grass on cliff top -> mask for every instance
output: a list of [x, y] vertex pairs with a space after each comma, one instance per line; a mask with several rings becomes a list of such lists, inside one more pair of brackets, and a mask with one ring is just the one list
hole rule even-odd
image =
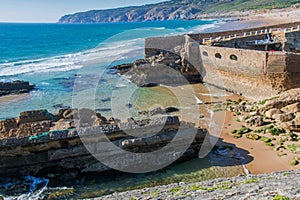
[[206, 13], [222, 12], [235, 11], [243, 11], [259, 9], [264, 9], [281, 8], [285, 8], [289, 7], [294, 4], [299, 3], [300, 3], [300, 0], [242, 0], [226, 1], [227, 0], [220, 2], [217, 4], [212, 5], [214, 6], [207, 8]]

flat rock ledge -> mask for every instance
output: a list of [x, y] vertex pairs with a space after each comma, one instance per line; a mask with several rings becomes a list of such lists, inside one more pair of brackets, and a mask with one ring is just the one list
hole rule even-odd
[[[85, 173], [98, 173], [113, 170], [92, 156], [91, 152], [95, 155], [100, 155], [102, 159], [109, 163], [113, 163], [115, 167], [129, 167], [133, 169], [149, 165], [149, 159], [140, 160], [140, 154], [161, 150], [164, 146], [166, 164], [170, 158], [177, 161], [191, 159], [197, 156], [200, 149], [204, 145], [204, 140], [208, 134], [207, 130], [195, 128], [195, 124], [181, 121], [175, 116], [167, 116], [147, 120], [126, 122], [121, 122], [117, 124], [105, 124], [94, 126], [88, 126], [77, 129], [56, 130], [30, 135], [0, 139], [0, 176], [10, 177], [30, 175], [35, 176], [40, 176], [51, 179], [59, 180], [76, 179], [77, 176]], [[42, 110], [40, 111], [33, 111], [21, 114], [16, 120], [19, 123], [24, 122], [28, 122], [28, 119], [37, 121], [32, 117], [34, 112], [42, 121], [42, 117], [53, 116], [47, 112]], [[134, 156], [130, 160], [125, 157], [126, 152], [132, 152]], [[159, 166], [162, 162], [154, 159], [150, 161], [156, 166]], [[85, 118], [79, 118], [82, 125]], [[131, 135], [140, 134], [138, 138]], [[186, 147], [182, 153], [181, 146]], [[121, 156], [119, 149], [124, 150]], [[191, 132], [195, 132], [195, 136], [192, 136]], [[116, 162], [117, 158], [120, 162]], [[31, 115], [31, 118], [26, 117]]]
[[179, 183], [162, 186], [156, 186], [156, 187], [130, 191], [120, 193], [116, 193], [98, 198], [97, 199], [102, 199], [106, 200], [115, 199], [125, 199], [148, 200], [152, 199], [154, 200], [163, 199], [167, 200], [176, 199], [184, 199], [188, 200], [199, 199], [211, 200], [220, 199], [234, 199], [242, 200], [240, 199], [254, 200], [261, 199], [259, 200], [284, 199], [296, 200], [300, 199], [300, 190], [299, 186], [300, 174], [300, 170], [295, 171], [286, 171], [269, 174], [241, 176], [230, 178], [224, 178], [190, 184], [186, 183]]

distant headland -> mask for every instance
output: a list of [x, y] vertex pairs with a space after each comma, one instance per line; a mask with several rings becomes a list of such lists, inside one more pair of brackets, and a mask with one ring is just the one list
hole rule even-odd
[[122, 22], [134, 22], [151, 21], [174, 20], [189, 20], [194, 19], [217, 18], [230, 17], [247, 16], [251, 16], [253, 11], [262, 10], [279, 9], [284, 8], [295, 7], [293, 8], [299, 7], [300, 0], [288, 0], [284, 1], [276, 0], [259, 1], [247, 0], [243, 1], [233, 0], [208, 0], [204, 1], [194, 0], [172, 0], [154, 4], [149, 4], [141, 6], [134, 6], [111, 9], [103, 10], [93, 10], [65, 15], [59, 19], [58, 23], [99, 23]]

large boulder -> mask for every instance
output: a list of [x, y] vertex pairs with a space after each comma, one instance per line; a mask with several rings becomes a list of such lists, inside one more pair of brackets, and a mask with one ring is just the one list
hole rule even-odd
[[300, 132], [300, 116], [295, 116], [297, 117], [293, 120], [288, 122], [282, 123], [279, 125], [283, 128], [288, 131], [293, 131]]
[[287, 122], [293, 120], [295, 117], [296, 116], [292, 113], [288, 113], [290, 114], [277, 114], [273, 115], [273, 119], [274, 118], [276, 122]]
[[261, 113], [264, 113], [269, 110], [273, 108], [281, 109], [292, 104], [299, 103], [300, 101], [300, 89], [293, 89], [288, 91], [287, 91], [281, 94], [279, 98], [273, 98], [273, 99], [266, 102], [266, 104], [261, 107], [260, 110]]
[[284, 113], [280, 110], [276, 108], [272, 108], [274, 109], [271, 109], [267, 111], [266, 110], [265, 116], [268, 118], [274, 119], [273, 116], [276, 115]]
[[293, 113], [300, 112], [300, 102], [298, 102], [293, 104], [292, 104], [285, 107], [281, 109], [283, 111], [287, 113]]
[[254, 116], [249, 119], [245, 121], [246, 125], [251, 126], [256, 126], [256, 127], [264, 125], [264, 118], [261, 116]]

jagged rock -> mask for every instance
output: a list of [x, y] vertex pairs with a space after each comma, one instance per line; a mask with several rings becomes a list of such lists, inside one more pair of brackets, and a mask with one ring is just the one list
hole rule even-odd
[[63, 109], [59, 111], [61, 112], [59, 113], [62, 113], [62, 118], [65, 119], [77, 119], [78, 117], [78, 109]]
[[34, 122], [21, 124], [15, 133], [15, 135], [10, 135], [10, 137], [18, 137], [31, 136], [36, 134], [40, 134], [49, 131], [52, 124], [52, 122], [50, 121], [40, 121], [38, 122]]
[[256, 126], [256, 127], [264, 125], [264, 120], [262, 116], [254, 116], [244, 122], [249, 126]]
[[152, 116], [159, 115], [163, 115], [168, 113], [177, 112], [179, 111], [179, 109], [175, 107], [171, 107], [163, 108], [159, 107], [152, 110], [148, 111], [140, 111], [139, 114], [141, 115]]
[[292, 113], [288, 113], [290, 114], [277, 114], [273, 115], [273, 118], [276, 120], [274, 121], [281, 122], [287, 122], [293, 120], [295, 117], [296, 116]]
[[108, 119], [108, 122], [111, 124], [116, 124], [120, 122], [121, 121], [112, 117]]
[[54, 120], [54, 116], [46, 110], [33, 110], [35, 111], [31, 111], [21, 112], [19, 118], [18, 116], [17, 120], [16, 120], [18, 124], [20, 124], [34, 122], [49, 120]]
[[283, 112], [281, 110], [274, 108], [272, 109], [271, 109], [267, 111], [266, 110], [265, 116], [268, 118], [274, 119], [273, 116], [277, 114], [282, 114]]
[[97, 120], [100, 126], [101, 125], [106, 124], [108, 120], [103, 116], [99, 113], [96, 113], [97, 119], [99, 120]]
[[157, 108], [156, 108], [150, 111], [149, 114], [152, 116], [160, 114], [166, 114], [166, 112], [163, 108], [159, 107]]
[[14, 94], [18, 94], [27, 93], [34, 89], [35, 85], [32, 85], [28, 83], [30, 82], [20, 81], [16, 81], [12, 82], [0, 82], [0, 96]]
[[16, 119], [12, 118], [14, 119], [9, 119], [2, 121], [0, 121], [0, 135], [1, 133], [0, 137], [6, 137], [9, 132], [14, 129], [17, 129], [18, 127]]
[[57, 122], [55, 122], [53, 127], [51, 127], [51, 130], [65, 130], [73, 128], [75, 128], [74, 120], [66, 119], [62, 119], [58, 120]]
[[290, 105], [287, 106], [281, 109], [283, 112], [289, 113], [293, 113], [300, 112], [300, 102], [297, 102], [297, 103]]

